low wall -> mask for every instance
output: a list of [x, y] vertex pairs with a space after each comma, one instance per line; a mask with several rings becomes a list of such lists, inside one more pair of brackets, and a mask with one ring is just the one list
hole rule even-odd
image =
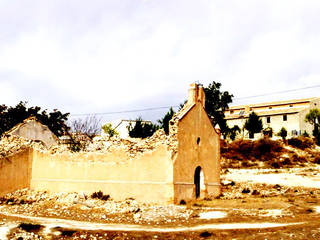
[[148, 202], [157, 202], [162, 203], [173, 202], [173, 196], [174, 192], [173, 185], [173, 166], [171, 158], [171, 153], [165, 145], [160, 145], [154, 151], [146, 152], [133, 158], [129, 157], [124, 150], [119, 150], [105, 154], [93, 153], [64, 154], [54, 155], [34, 151], [33, 158], [31, 188], [35, 190], [43, 190], [69, 192], [82, 192], [90, 193], [101, 190], [106, 194], [110, 194], [113, 199], [120, 200], [131, 197], [139, 201]]
[[26, 188], [30, 187], [31, 172], [32, 156], [32, 149], [27, 149], [8, 157], [0, 158], [0, 195], [2, 195], [19, 189]]

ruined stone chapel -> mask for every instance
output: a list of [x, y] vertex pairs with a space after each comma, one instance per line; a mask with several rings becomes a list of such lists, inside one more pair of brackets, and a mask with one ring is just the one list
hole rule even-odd
[[[134, 152], [137, 147], [130, 148], [130, 151], [111, 145], [107, 151], [101, 152], [97, 151], [73, 153], [69, 151], [54, 153], [47, 151], [41, 151], [32, 147], [28, 147], [14, 153], [0, 158], [0, 195], [24, 188], [35, 190], [61, 192], [83, 192], [89, 194], [100, 190], [109, 195], [115, 200], [122, 200], [128, 198], [132, 198], [142, 202], [169, 203], [179, 203], [183, 200], [188, 201], [198, 198], [213, 197], [220, 195], [220, 132], [214, 128], [204, 108], [205, 98], [203, 87], [197, 84], [191, 84], [187, 103], [173, 118], [170, 122], [170, 128], [169, 135], [158, 139], [151, 137], [157, 141], [151, 147], [147, 146], [144, 151]], [[155, 136], [160, 133], [155, 132]]]

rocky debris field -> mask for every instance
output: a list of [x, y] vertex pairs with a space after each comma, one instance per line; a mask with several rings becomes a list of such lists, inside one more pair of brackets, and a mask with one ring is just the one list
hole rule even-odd
[[[133, 199], [127, 199], [123, 201], [115, 201], [106, 193], [98, 192], [87, 195], [83, 193], [54, 193], [33, 191], [25, 189], [8, 194], [0, 198], [0, 234], [1, 232], [1, 224], [14, 224], [9, 233], [10, 239], [48, 239], [48, 225], [32, 217], [42, 217], [52, 219], [59, 219], [83, 221], [91, 223], [108, 224], [128, 224], [128, 226], [138, 226], [168, 228], [203, 226], [210, 224], [241, 224], [254, 224], [267, 222], [277, 224], [301, 224], [283, 227], [281, 231], [276, 231], [272, 229], [259, 230], [206, 230], [162, 232], [128, 231], [102, 231], [79, 229], [75, 227], [63, 227], [58, 224], [50, 227], [50, 239], [155, 239], [155, 235], [160, 239], [231, 239], [235, 236], [239, 239], [255, 239], [251, 236], [262, 236], [256, 239], [284, 239], [290, 238], [297, 239], [317, 239], [320, 235], [320, 187], [287, 186], [282, 184], [270, 184], [267, 179], [262, 183], [253, 181], [247, 182], [234, 180], [239, 171], [243, 171], [254, 176], [258, 176], [262, 174], [277, 174], [284, 177], [295, 169], [276, 169], [222, 170], [221, 177], [222, 193], [218, 198], [200, 200], [189, 202], [184, 205], [168, 205], [146, 204], [139, 203]], [[314, 165], [309, 165], [294, 171], [301, 177], [318, 179], [318, 168]], [[23, 220], [18, 216], [24, 216]], [[248, 235], [249, 231], [253, 234]]]
[[84, 194], [74, 193], [53, 193], [33, 191], [24, 189], [6, 195], [0, 198], [1, 210], [5, 210], [14, 214], [26, 214], [32, 216], [58, 217], [68, 219], [78, 220], [80, 221], [84, 219], [87, 221], [107, 223], [133, 223], [159, 225], [168, 224], [184, 223], [189, 219], [192, 214], [192, 210], [186, 210], [184, 206], [172, 205], [165, 206], [150, 204], [139, 204], [133, 199], [127, 199], [123, 201], [113, 201], [109, 195], [104, 195], [102, 192], [94, 193], [90, 196]]

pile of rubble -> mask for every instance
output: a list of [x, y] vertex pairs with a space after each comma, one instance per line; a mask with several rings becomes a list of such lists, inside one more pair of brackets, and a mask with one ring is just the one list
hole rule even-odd
[[157, 147], [162, 144], [166, 146], [171, 150], [176, 149], [178, 143], [170, 135], [166, 135], [164, 131], [161, 129], [156, 131], [152, 136], [144, 139], [135, 138], [122, 139], [118, 137], [107, 138], [109, 137], [98, 137], [94, 138], [92, 142], [88, 145], [85, 151], [88, 152], [97, 152], [104, 153], [117, 150], [122, 149], [131, 157], [135, 157], [137, 155], [145, 152], [146, 151], [153, 151]]
[[166, 135], [162, 129], [156, 131], [152, 136], [144, 139], [135, 138], [122, 139], [118, 137], [107, 138], [109, 137], [102, 137], [94, 138], [92, 142], [88, 146], [85, 151], [92, 152], [106, 152], [113, 151], [118, 149], [122, 149], [126, 151], [131, 156], [135, 156], [136, 154], [154, 150], [156, 147], [162, 144], [169, 146], [174, 146], [174, 141], [170, 136]]
[[45, 148], [44, 144], [39, 141], [35, 141], [26, 139], [22, 137], [7, 135], [8, 136], [3, 136], [0, 141], [0, 157], [7, 157], [16, 153], [24, 150], [28, 148], [32, 148], [36, 149], [40, 151], [46, 151], [46, 146]]
[[[166, 134], [161, 128], [160, 130], [156, 131], [152, 136], [144, 139], [134, 138], [122, 139], [118, 137], [114, 137], [110, 138], [106, 136], [100, 136], [96, 137], [91, 141], [89, 141], [85, 149], [79, 152], [90, 152], [105, 153], [121, 149], [125, 151], [130, 157], [134, 157], [137, 155], [146, 151], [152, 151], [158, 146], [162, 144], [168, 147], [168, 149], [173, 151], [177, 149], [177, 143], [176, 138]], [[22, 137], [14, 136], [3, 136], [0, 141], [0, 157], [7, 157], [20, 151], [24, 150], [28, 148], [32, 148], [38, 151], [43, 152], [48, 152], [52, 154], [57, 154], [65, 152], [72, 152], [69, 146], [65, 144], [61, 144], [52, 146], [51, 148], [47, 149], [44, 144], [40, 141], [29, 140]]]

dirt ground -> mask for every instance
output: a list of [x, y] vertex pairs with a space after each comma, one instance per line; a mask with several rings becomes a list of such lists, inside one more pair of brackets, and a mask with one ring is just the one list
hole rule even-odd
[[[139, 204], [133, 198], [120, 202], [113, 201], [110, 197], [102, 193], [89, 196], [79, 193], [62, 193], [56, 194], [45, 192], [35, 192], [28, 190], [21, 190], [7, 195], [0, 199], [0, 239], [145, 239], [306, 239], [320, 239], [320, 170], [317, 164], [309, 164], [303, 168], [273, 169], [237, 169], [221, 170], [222, 194], [219, 198], [200, 200], [181, 205], [171, 205], [163, 206], [159, 205]], [[299, 181], [293, 181], [296, 177]]]

